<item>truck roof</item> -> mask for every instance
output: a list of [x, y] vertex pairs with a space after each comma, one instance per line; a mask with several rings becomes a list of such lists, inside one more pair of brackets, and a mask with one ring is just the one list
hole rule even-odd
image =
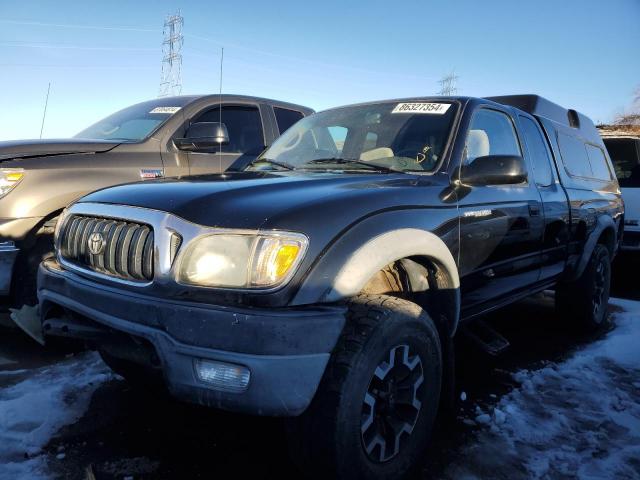
[[493, 96], [485, 98], [494, 102], [514, 107], [533, 115], [546, 118], [564, 125], [575, 128], [580, 128], [585, 122], [592, 123], [589, 118], [573, 109], [568, 109], [557, 104], [541, 96], [533, 94], [524, 94], [520, 95]]
[[292, 109], [303, 112], [307, 115], [313, 113], [313, 110], [308, 107], [283, 101], [246, 95], [230, 94], [202, 94], [198, 95], [186, 95], [163, 97], [165, 99], [169, 100], [173, 99], [180, 100], [185, 104], [203, 100], [213, 100], [222, 99], [223, 102], [250, 102], [265, 103], [284, 108]]
[[594, 124], [590, 118], [583, 114], [573, 109], [568, 109], [557, 104], [541, 96], [533, 94], [523, 94], [521, 95], [513, 95], [484, 97], [488, 100], [513, 107], [535, 116], [547, 119], [558, 124], [578, 130], [584, 137], [596, 143], [600, 143], [600, 137]]

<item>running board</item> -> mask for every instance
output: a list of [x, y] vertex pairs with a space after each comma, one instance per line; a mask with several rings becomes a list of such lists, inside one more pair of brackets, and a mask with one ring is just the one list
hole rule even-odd
[[475, 345], [486, 353], [492, 356], [497, 356], [504, 352], [510, 345], [509, 341], [487, 323], [483, 320], [480, 319], [467, 323], [460, 332]]

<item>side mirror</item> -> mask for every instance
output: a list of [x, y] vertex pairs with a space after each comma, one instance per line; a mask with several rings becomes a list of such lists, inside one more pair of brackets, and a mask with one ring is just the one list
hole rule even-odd
[[489, 155], [478, 157], [470, 164], [462, 166], [461, 177], [461, 183], [469, 185], [501, 185], [518, 184], [527, 181], [527, 173], [525, 169], [523, 158], [519, 156], [509, 155]]
[[225, 124], [217, 122], [197, 122], [190, 125], [187, 130], [185, 138], [179, 138], [174, 140], [176, 147], [181, 150], [194, 151], [215, 147], [221, 144], [229, 144], [229, 134]]

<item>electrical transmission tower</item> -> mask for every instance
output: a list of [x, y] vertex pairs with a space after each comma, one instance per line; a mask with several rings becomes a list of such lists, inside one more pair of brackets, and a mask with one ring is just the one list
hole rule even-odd
[[439, 82], [441, 87], [437, 95], [450, 96], [455, 95], [457, 92], [456, 82], [459, 77], [452, 72], [451, 73], [442, 78]]
[[181, 72], [182, 60], [181, 50], [183, 45], [183, 36], [182, 32], [184, 21], [179, 10], [176, 14], [167, 16], [164, 25], [163, 33], [164, 37], [163, 44], [163, 55], [159, 97], [171, 95], [180, 95], [182, 88]]

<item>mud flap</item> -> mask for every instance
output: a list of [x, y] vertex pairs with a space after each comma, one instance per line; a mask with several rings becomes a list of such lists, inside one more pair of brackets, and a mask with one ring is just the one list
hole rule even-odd
[[38, 343], [43, 346], [45, 345], [39, 312], [37, 306], [29, 306], [25, 305], [19, 309], [10, 309], [11, 312], [10, 317], [17, 326]]

